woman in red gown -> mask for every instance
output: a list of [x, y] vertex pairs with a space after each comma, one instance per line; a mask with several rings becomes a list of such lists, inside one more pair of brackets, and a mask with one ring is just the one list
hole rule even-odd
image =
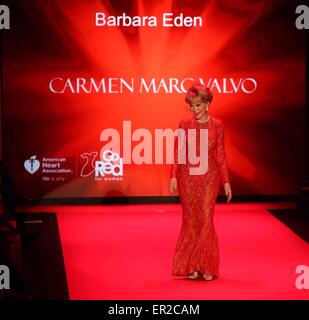
[[184, 129], [186, 134], [186, 142], [188, 142], [188, 129], [196, 129], [196, 155], [199, 156], [200, 150], [200, 129], [208, 129], [208, 169], [206, 173], [198, 175], [194, 175], [190, 174], [190, 168], [195, 167], [197, 164], [190, 164], [187, 160], [187, 155], [185, 164], [178, 163], [178, 138], [176, 139], [174, 151], [174, 163], [171, 167], [169, 189], [170, 193], [174, 194], [177, 189], [182, 207], [182, 223], [174, 254], [172, 275], [188, 275], [188, 279], [195, 279], [202, 275], [205, 280], [212, 280], [218, 277], [219, 273], [219, 251], [217, 235], [215, 229], [213, 219], [215, 205], [221, 184], [224, 188], [228, 203], [231, 199], [232, 195], [224, 146], [224, 128], [221, 120], [208, 115], [208, 108], [213, 98], [211, 91], [204, 85], [199, 84], [191, 87], [187, 92], [186, 101], [190, 106], [190, 110], [193, 114], [192, 117], [182, 119], [178, 127]]

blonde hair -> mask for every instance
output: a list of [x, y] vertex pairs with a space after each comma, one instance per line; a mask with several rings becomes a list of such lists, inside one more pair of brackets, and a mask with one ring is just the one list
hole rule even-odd
[[191, 86], [188, 90], [185, 98], [185, 102], [189, 104], [191, 103], [191, 99], [194, 97], [201, 97], [202, 101], [211, 103], [213, 99], [213, 95], [209, 88], [207, 86], [200, 83], [195, 83], [195, 84]]

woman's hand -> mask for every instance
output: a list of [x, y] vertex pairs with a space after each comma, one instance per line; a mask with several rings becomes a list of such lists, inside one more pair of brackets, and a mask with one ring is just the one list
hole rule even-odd
[[230, 183], [226, 182], [224, 185], [225, 194], [227, 197], [227, 203], [229, 203], [232, 197], [232, 192], [231, 188]]
[[169, 191], [173, 196], [174, 192], [176, 192], [177, 188], [177, 179], [175, 178], [171, 178], [169, 184]]

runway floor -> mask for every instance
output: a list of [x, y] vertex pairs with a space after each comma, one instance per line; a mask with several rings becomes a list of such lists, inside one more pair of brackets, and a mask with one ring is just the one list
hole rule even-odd
[[171, 271], [173, 254], [181, 222], [181, 206], [177, 204], [82, 206], [52, 206], [31, 208], [32, 211], [55, 211], [57, 215], [68, 284], [70, 299], [234, 299], [293, 299], [309, 299], [308, 290], [301, 290], [296, 287], [296, 266], [301, 265], [309, 266], [309, 245], [266, 209], [292, 208], [294, 204], [286, 203], [243, 203], [239, 204], [216, 204], [214, 221], [219, 240], [220, 258], [220, 277], [213, 281], [196, 280], [192, 281], [180, 276], [172, 276]]

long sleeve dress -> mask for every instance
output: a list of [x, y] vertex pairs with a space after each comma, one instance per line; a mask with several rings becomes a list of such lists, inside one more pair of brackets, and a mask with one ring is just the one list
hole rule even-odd
[[222, 185], [229, 181], [227, 162], [225, 155], [224, 142], [224, 129], [222, 121], [212, 117], [205, 123], [200, 123], [193, 117], [182, 119], [178, 127], [184, 129], [186, 134], [186, 141], [188, 141], [187, 129], [196, 129], [196, 154], [199, 155], [200, 149], [200, 129], [204, 128], [208, 130], [208, 169], [206, 173], [199, 175], [193, 175], [189, 174], [189, 168], [197, 165], [190, 164], [186, 155], [186, 164], [178, 163], [178, 137], [176, 137], [174, 152], [174, 162], [171, 167], [170, 176], [177, 178], [177, 184], [180, 200], [182, 207], [182, 223], [176, 246], [172, 270], [172, 275], [188, 275], [197, 270], [204, 274], [210, 274], [216, 277], [219, 275], [219, 251], [218, 240], [213, 221], [214, 209], [220, 186], [220, 181]]

